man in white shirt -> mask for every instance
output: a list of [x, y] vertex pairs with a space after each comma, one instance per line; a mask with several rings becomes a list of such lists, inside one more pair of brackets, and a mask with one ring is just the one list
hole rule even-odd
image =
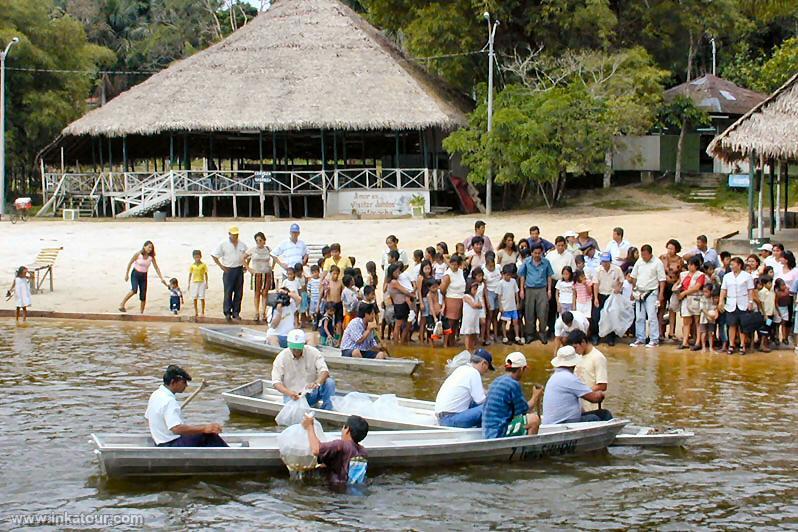
[[223, 271], [223, 281], [224, 291], [223, 312], [228, 322], [233, 319], [240, 320], [241, 303], [243, 294], [244, 275], [243, 267], [247, 246], [239, 240], [239, 230], [237, 226], [231, 226], [228, 231], [228, 238], [220, 243], [212, 256], [213, 260]]
[[169, 365], [163, 376], [163, 384], [151, 394], [145, 414], [149, 427], [151, 435], [156, 445], [160, 447], [228, 447], [226, 443], [219, 435], [223, 429], [219, 423], [211, 423], [203, 425], [189, 425], [184, 423], [180, 406], [177, 401], [175, 394], [184, 392], [191, 377], [186, 371], [175, 365]]
[[[733, 354], [738, 328], [740, 327], [742, 318], [753, 309], [754, 299], [754, 281], [750, 274], [743, 270], [744, 262], [740, 257], [731, 258], [731, 271], [723, 277], [718, 307], [718, 313], [725, 313], [726, 324], [728, 328], [728, 353]], [[739, 350], [740, 354], [745, 354], [746, 350], [747, 335], [740, 330], [741, 340]]]
[[[634, 288], [633, 295], [636, 306], [636, 317], [635, 326], [636, 338], [634, 342], [630, 344], [633, 348], [645, 345], [645, 347], [658, 347], [660, 330], [657, 310], [663, 303], [666, 276], [663, 262], [654, 256], [650, 245], [646, 244], [640, 247], [640, 257], [633, 267], [631, 274], [631, 282]], [[649, 343], [645, 343], [647, 321], [649, 328]]]
[[381, 264], [383, 271], [390, 265], [389, 258], [389, 253], [395, 250], [398, 254], [398, 261], [405, 265], [409, 264], [407, 253], [405, 251], [398, 248], [399, 239], [394, 235], [389, 235], [386, 239], [386, 244], [387, 248], [383, 254]]
[[304, 395], [311, 407], [327, 410], [333, 410], [332, 398], [335, 394], [336, 389], [334, 380], [330, 377], [330, 373], [323, 356], [317, 348], [306, 345], [307, 338], [304, 331], [300, 329], [294, 329], [287, 334], [287, 347], [280, 352], [275, 359], [272, 369], [272, 379], [275, 389], [284, 395], [284, 402], [291, 400], [298, 400]]
[[555, 343], [555, 350], [566, 344], [568, 336], [572, 331], [578, 330], [587, 334], [590, 325], [589, 320], [582, 312], [575, 310], [563, 312], [557, 319], [554, 325]]
[[624, 240], [624, 230], [620, 227], [613, 228], [612, 238], [605, 248], [603, 252], [610, 252], [612, 259], [612, 264], [620, 267], [625, 260], [629, 249], [632, 245], [626, 240]]
[[436, 397], [435, 412], [439, 425], [448, 427], [465, 428], [472, 428], [481, 427], [483, 407], [486, 396], [481, 377], [488, 371], [493, 371], [492, 355], [484, 349], [479, 349], [471, 356], [470, 363], [459, 367], [445, 380]]
[[294, 222], [289, 229], [289, 240], [282, 243], [274, 250], [273, 255], [283, 269], [284, 275], [287, 268], [293, 268], [296, 264], [300, 263], [304, 265], [308, 262], [309, 252], [305, 243], [299, 239], [300, 233], [300, 226]]
[[[563, 236], [556, 236], [554, 243], [554, 248], [547, 252], [545, 256], [551, 265], [553, 273], [554, 284], [562, 278], [562, 271], [564, 267], [569, 266], [573, 272], [576, 268], [575, 258], [572, 252], [567, 249], [567, 242]], [[549, 330], [553, 330], [557, 312], [556, 290], [553, 289], [549, 304], [548, 326]]]
[[[575, 350], [581, 357], [575, 369], [575, 373], [578, 378], [593, 391], [600, 391], [606, 394], [608, 386], [608, 377], [607, 360], [603, 353], [602, 353], [589, 342], [587, 335], [578, 330], [571, 332], [568, 336], [567, 345], [573, 346]], [[591, 412], [599, 409], [600, 405], [589, 401], [581, 400], [582, 408], [583, 412]]]

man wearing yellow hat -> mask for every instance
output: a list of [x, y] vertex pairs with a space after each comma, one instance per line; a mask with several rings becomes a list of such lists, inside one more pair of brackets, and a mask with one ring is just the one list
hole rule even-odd
[[243, 294], [244, 275], [243, 270], [244, 259], [247, 248], [245, 244], [239, 240], [239, 230], [237, 226], [231, 226], [228, 231], [228, 238], [222, 241], [212, 255], [213, 261], [223, 270], [223, 280], [224, 292], [223, 311], [228, 322], [233, 319], [240, 320], [241, 303]]

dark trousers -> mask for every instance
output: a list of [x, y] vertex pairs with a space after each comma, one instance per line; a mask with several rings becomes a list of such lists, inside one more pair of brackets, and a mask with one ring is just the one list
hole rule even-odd
[[[607, 301], [611, 294], [602, 295], [604, 294], [598, 294], [599, 306], [597, 307], [594, 306], [592, 309], [591, 330], [591, 334], [597, 336], [598, 334], [598, 325], [600, 317], [600, 312], [604, 307]], [[616, 338], [615, 332], [611, 332], [608, 336], [604, 337], [608, 340], [614, 341]]]
[[592, 411], [588, 412], [584, 412], [581, 417], [580, 422], [584, 422], [607, 421], [614, 419], [610, 411], [605, 409], [599, 409]]
[[193, 435], [180, 435], [177, 439], [158, 445], [160, 447], [228, 447], [227, 443], [217, 434], [197, 434]]
[[237, 317], [240, 315], [244, 281], [243, 267], [229, 268], [229, 271], [223, 273], [224, 298], [223, 307], [224, 316]]

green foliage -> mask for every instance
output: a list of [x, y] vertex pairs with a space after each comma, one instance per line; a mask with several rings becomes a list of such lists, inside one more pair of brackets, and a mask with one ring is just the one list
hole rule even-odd
[[659, 110], [658, 119], [660, 127], [681, 129], [684, 123], [691, 124], [695, 126], [709, 125], [711, 123], [709, 115], [704, 110], [697, 107], [691, 99], [683, 95], [679, 95], [669, 102], [662, 105]]
[[746, 47], [737, 55], [732, 63], [724, 70], [724, 74], [730, 79], [743, 86], [765, 93], [773, 92], [798, 71], [798, 38], [794, 37], [784, 41], [781, 46], [775, 47], [769, 60], [762, 57], [750, 58], [750, 50]]

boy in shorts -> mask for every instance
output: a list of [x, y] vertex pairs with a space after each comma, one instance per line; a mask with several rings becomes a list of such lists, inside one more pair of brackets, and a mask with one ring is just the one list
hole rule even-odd
[[342, 295], [344, 286], [340, 276], [340, 270], [338, 266], [333, 265], [330, 269], [329, 283], [327, 285], [324, 298], [328, 304], [333, 304], [335, 309], [336, 327], [336, 337], [340, 338], [342, 331], [342, 324], [344, 317], [344, 311], [342, 299]]
[[206, 264], [202, 262], [202, 254], [200, 250], [194, 250], [192, 254], [194, 261], [190, 267], [188, 284], [190, 297], [194, 301], [195, 318], [199, 317], [198, 306], [198, 301], [201, 301], [202, 316], [205, 317], [205, 295], [208, 284], [208, 269]]
[[524, 341], [520, 334], [519, 295], [519, 290], [517, 281], [513, 276], [513, 270], [512, 265], [507, 264], [502, 269], [502, 280], [498, 282], [497, 292], [501, 321], [506, 323], [507, 330], [503, 332], [502, 342], [506, 345], [510, 343], [508, 336], [510, 324], [514, 327], [515, 336], [514, 340], [516, 344], [523, 345]]

